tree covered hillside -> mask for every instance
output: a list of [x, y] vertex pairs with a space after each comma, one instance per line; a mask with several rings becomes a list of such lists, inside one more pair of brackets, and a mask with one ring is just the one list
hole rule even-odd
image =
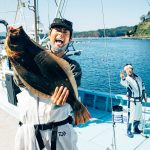
[[143, 38], [150, 38], [150, 11], [146, 14], [148, 15], [142, 15], [140, 18], [141, 22], [137, 25], [134, 26], [133, 29], [128, 31], [127, 34], [128, 37]]
[[[108, 37], [118, 37], [125, 36], [128, 31], [133, 29], [133, 27], [121, 26], [121, 27], [106, 29], [105, 30], [105, 36]], [[104, 37], [104, 29], [99, 29], [95, 31], [90, 31], [78, 32], [74, 32], [73, 36], [74, 38], [87, 37]]]

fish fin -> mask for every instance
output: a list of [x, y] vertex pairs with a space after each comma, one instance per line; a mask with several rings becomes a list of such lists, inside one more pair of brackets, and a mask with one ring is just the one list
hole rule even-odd
[[74, 112], [74, 119], [75, 125], [82, 124], [83, 124], [88, 121], [91, 117], [91, 116], [87, 109], [83, 104], [79, 102], [81, 105], [79, 110]]

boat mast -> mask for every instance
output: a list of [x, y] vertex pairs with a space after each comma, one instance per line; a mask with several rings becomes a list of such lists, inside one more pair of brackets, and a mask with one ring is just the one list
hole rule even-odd
[[35, 30], [34, 32], [35, 36], [34, 34], [35, 38], [35, 41], [38, 42], [39, 42], [39, 40], [38, 35], [39, 37], [38, 30], [39, 18], [37, 12], [37, 8], [38, 0], [34, 0], [33, 5], [33, 6], [30, 5], [30, 1], [28, 1], [29, 5], [28, 3], [28, 8], [34, 12], [34, 30]]
[[38, 26], [37, 13], [37, 5], [36, 0], [34, 0], [34, 19], [35, 23], [34, 21], [35, 29], [35, 41], [38, 42], [38, 32], [37, 28]]

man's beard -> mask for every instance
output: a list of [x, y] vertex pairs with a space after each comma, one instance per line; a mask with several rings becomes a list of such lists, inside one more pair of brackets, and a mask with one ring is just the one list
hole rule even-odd
[[63, 52], [65, 53], [67, 51], [69, 43], [60, 48], [56, 48], [50, 41], [50, 45], [51, 49], [50, 49], [53, 53], [57, 54]]

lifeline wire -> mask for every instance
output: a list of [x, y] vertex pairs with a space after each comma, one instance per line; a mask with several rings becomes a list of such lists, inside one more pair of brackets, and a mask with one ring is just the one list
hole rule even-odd
[[[108, 55], [109, 57], [107, 47], [106, 33], [105, 20], [103, 5], [103, 1], [101, 0], [101, 5], [103, 20], [103, 25], [104, 29], [103, 32], [104, 30], [104, 35], [105, 47], [106, 53], [107, 51], [106, 59], [108, 71], [108, 75], [109, 87], [109, 93], [111, 101], [111, 110], [112, 108], [112, 99], [111, 95], [112, 95], [111, 83], [110, 68], [108, 61]], [[114, 145], [114, 149], [117, 150], [116, 143], [115, 128], [115, 124], [113, 120], [113, 134], [112, 145], [112, 149]]]

